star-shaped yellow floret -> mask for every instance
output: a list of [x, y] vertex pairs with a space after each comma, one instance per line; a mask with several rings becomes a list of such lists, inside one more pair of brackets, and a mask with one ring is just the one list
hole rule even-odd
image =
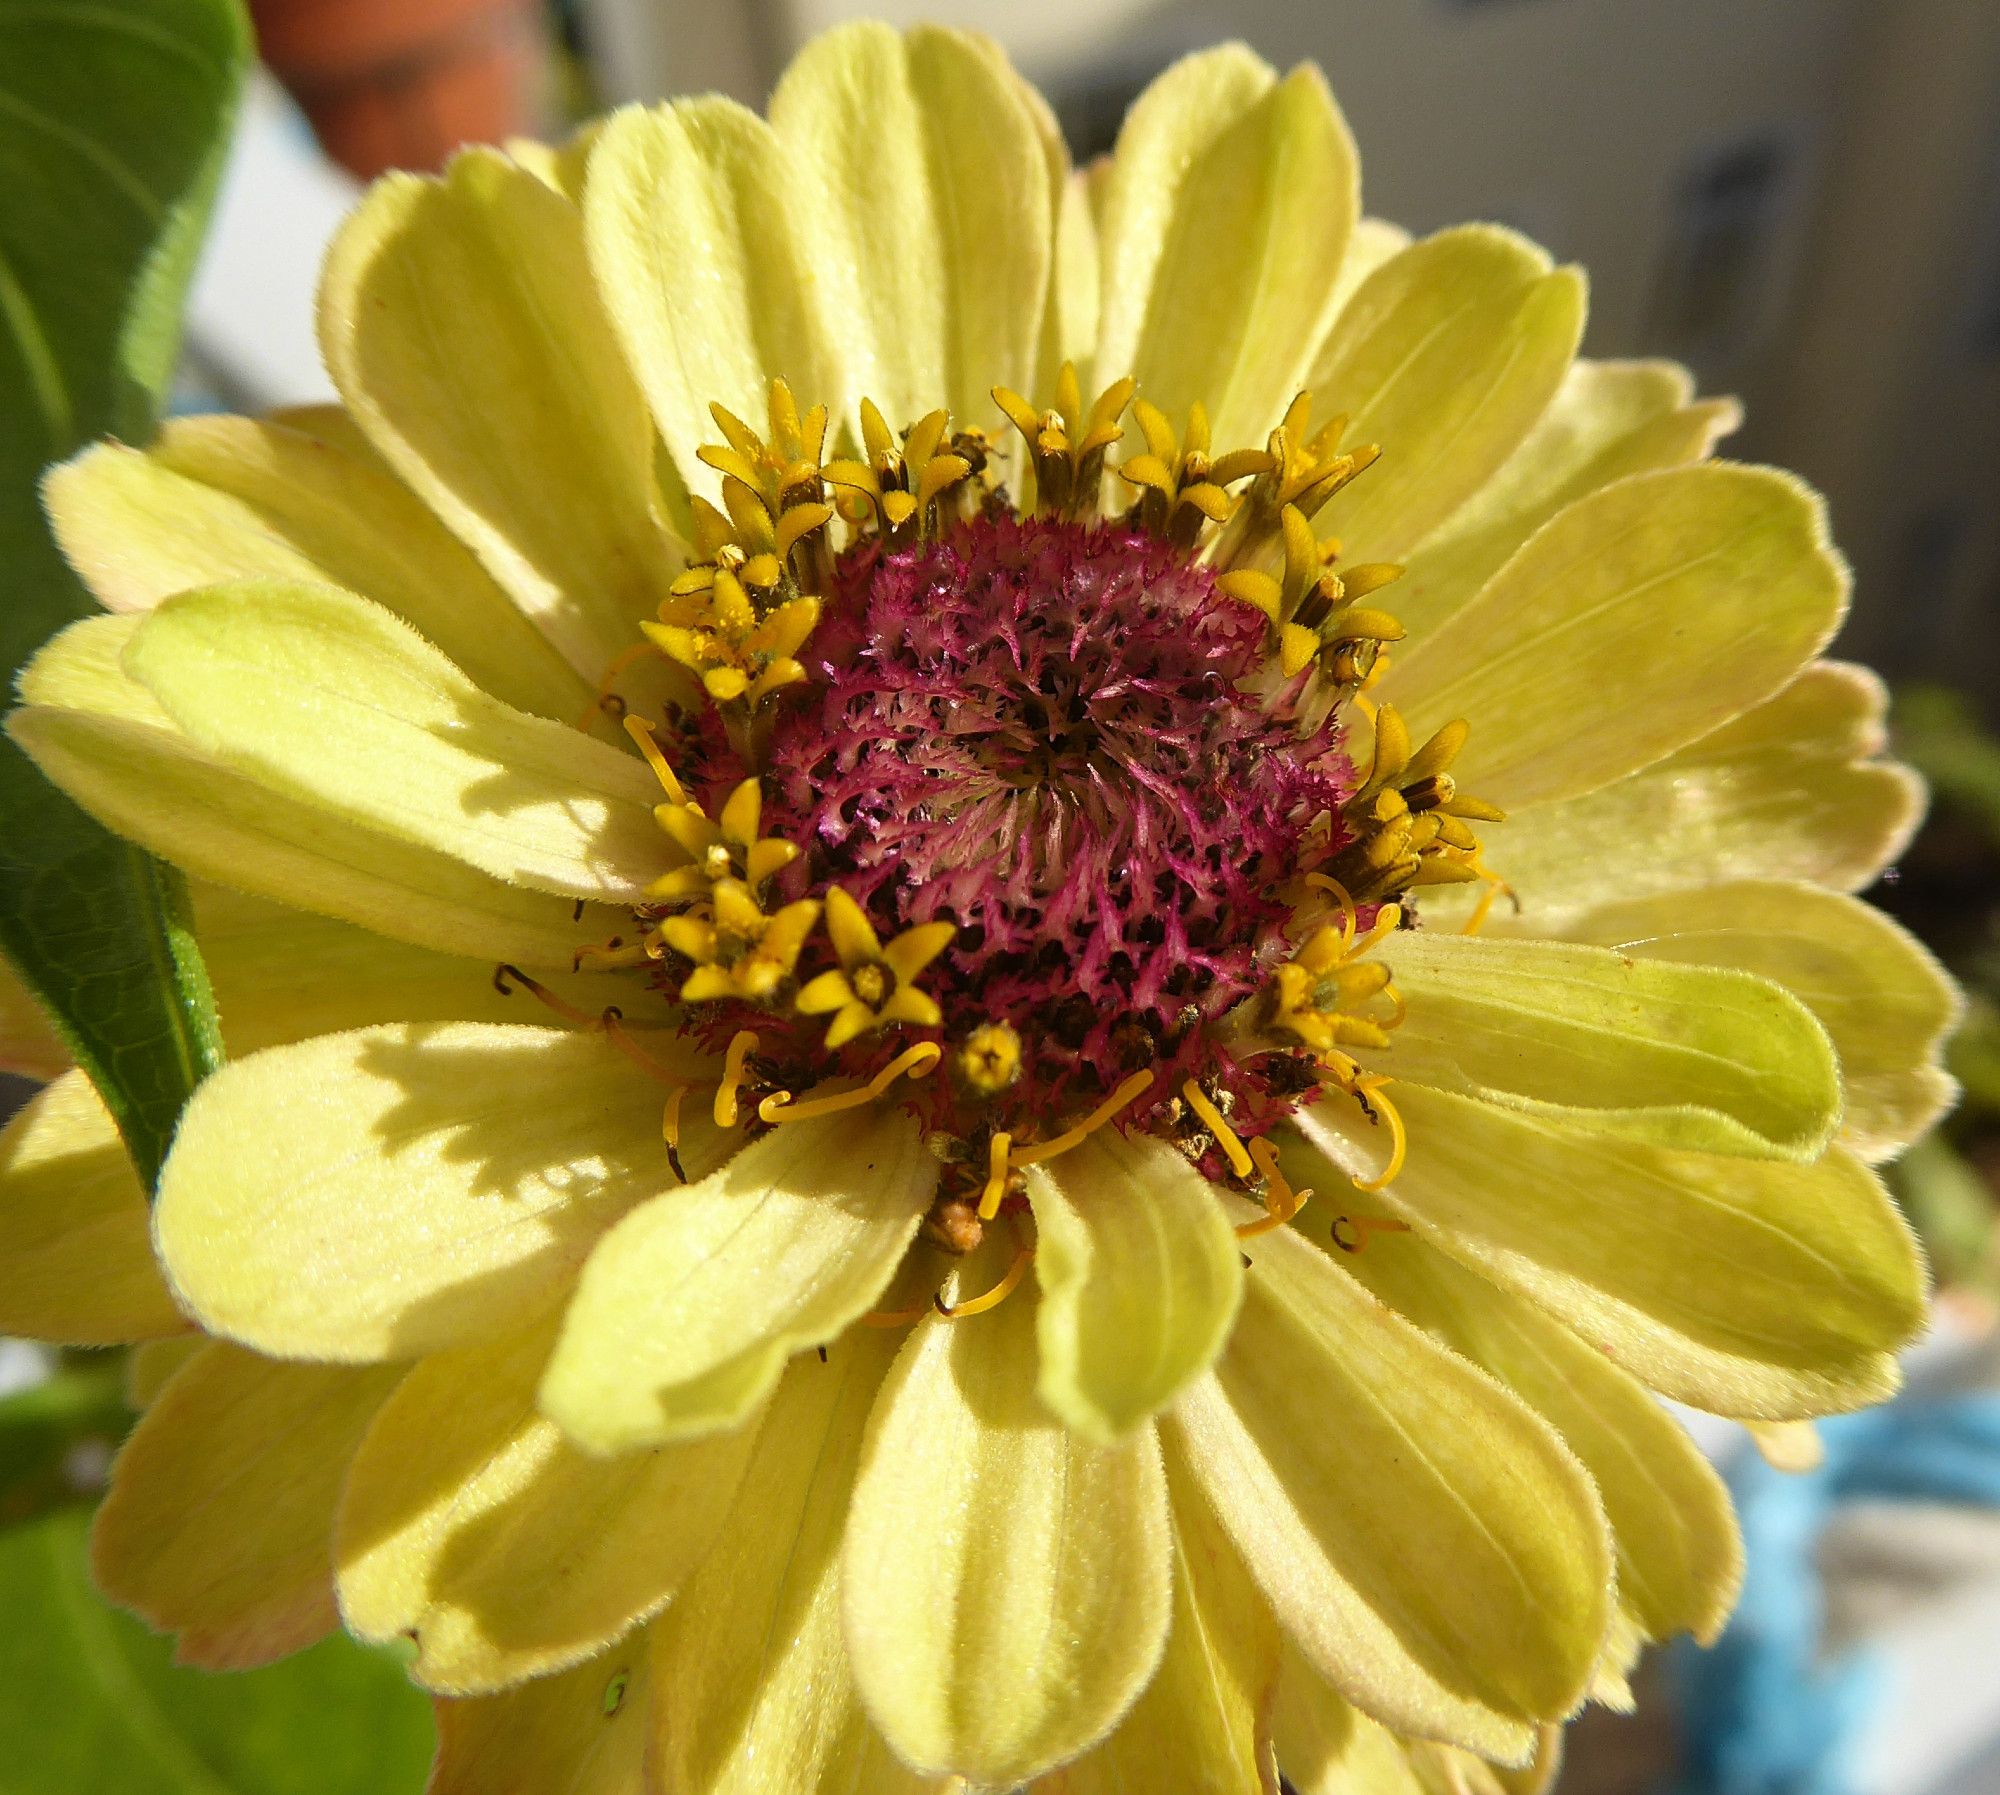
[[1178, 439], [1167, 416], [1142, 398], [1133, 404], [1133, 415], [1147, 443], [1147, 452], [1129, 457], [1116, 469], [1121, 479], [1140, 490], [1140, 523], [1185, 548], [1192, 548], [1206, 524], [1225, 522], [1236, 504], [1225, 488], [1238, 480], [1270, 471], [1274, 463], [1266, 450], [1238, 450], [1211, 458], [1209, 418], [1199, 400], [1191, 406], [1185, 436]]
[[1403, 639], [1404, 627], [1390, 613], [1362, 605], [1360, 601], [1398, 578], [1403, 570], [1397, 563], [1362, 564], [1336, 571], [1338, 540], [1319, 542], [1305, 514], [1295, 505], [1285, 505], [1279, 515], [1286, 560], [1282, 579], [1255, 568], [1234, 569], [1218, 577], [1218, 589], [1260, 610], [1272, 622], [1282, 676], [1290, 680], [1317, 659], [1329, 679], [1342, 686], [1361, 686], [1375, 665], [1382, 644]]
[[772, 875], [797, 858], [797, 846], [778, 837], [760, 837], [761, 789], [755, 777], [743, 780], [730, 794], [718, 819], [711, 819], [694, 803], [658, 805], [654, 814], [661, 828], [688, 856], [689, 864], [671, 871], [647, 887], [650, 897], [668, 902], [706, 898], [719, 880], [738, 879], [755, 895]]
[[[1322, 1056], [1348, 1046], [1384, 1049], [1390, 1045], [1388, 1031], [1402, 1015], [1388, 965], [1360, 958], [1372, 945], [1401, 924], [1401, 910], [1395, 905], [1384, 906], [1369, 934], [1356, 941], [1349, 926], [1320, 926], [1294, 956], [1274, 971], [1270, 988], [1272, 1025], [1294, 1036]], [[1398, 1007], [1386, 1018], [1359, 1014], [1364, 1005], [1383, 995]]]
[[695, 1003], [734, 998], [757, 1002], [769, 999], [791, 975], [800, 953], [819, 917], [820, 902], [807, 898], [787, 905], [773, 914], [765, 914], [747, 885], [731, 877], [713, 884], [707, 915], [672, 916], [659, 926], [664, 944], [696, 963], [680, 991], [682, 1002]]
[[832, 1050], [878, 1027], [898, 1023], [936, 1027], [942, 1018], [935, 1000], [915, 986], [915, 977], [949, 945], [957, 930], [953, 923], [940, 921], [916, 925], [903, 931], [884, 946], [860, 905], [838, 886], [827, 892], [825, 910], [828, 932], [842, 965], [811, 980], [798, 994], [795, 1007], [805, 1015], [833, 1014], [824, 1043]]
[[914, 519], [925, 525], [938, 501], [973, 475], [974, 463], [948, 434], [949, 415], [937, 409], [908, 428], [900, 444], [873, 402], [864, 398], [860, 409], [866, 459], [830, 461], [823, 470], [827, 483], [849, 495], [843, 511], [859, 524], [873, 514], [882, 529], [892, 532], [902, 531]]

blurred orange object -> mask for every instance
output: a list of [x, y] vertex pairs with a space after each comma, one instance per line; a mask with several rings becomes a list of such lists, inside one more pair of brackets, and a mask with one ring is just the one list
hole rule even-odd
[[546, 74], [548, 49], [540, 0], [249, 0], [263, 59], [304, 108], [328, 154], [363, 179], [393, 167], [432, 170], [463, 142], [493, 142], [533, 126]]

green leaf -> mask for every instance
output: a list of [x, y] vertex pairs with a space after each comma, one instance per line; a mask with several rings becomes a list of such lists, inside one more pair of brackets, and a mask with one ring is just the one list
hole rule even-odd
[[67, 1795], [84, 1790], [115, 1790], [120, 1795], [417, 1795], [433, 1748], [427, 1706], [392, 1657], [363, 1650], [339, 1635], [266, 1671], [223, 1677], [173, 1667], [171, 1643], [105, 1603], [92, 1591], [87, 1568], [88, 1514], [72, 1507], [0, 1536], [0, 1795]]
[[[37, 499], [40, 471], [94, 437], [111, 432], [137, 442], [150, 434], [178, 352], [180, 306], [221, 168], [251, 40], [238, 0], [0, 0], [0, 582], [0, 643], [9, 679], [44, 637], [93, 607], [52, 543]], [[153, 1180], [184, 1097], [221, 1056], [212, 1003], [182, 911], [178, 877], [87, 820], [8, 743], [0, 750], [0, 945], [50, 1010], [76, 1058], [101, 1089], [145, 1178]]]

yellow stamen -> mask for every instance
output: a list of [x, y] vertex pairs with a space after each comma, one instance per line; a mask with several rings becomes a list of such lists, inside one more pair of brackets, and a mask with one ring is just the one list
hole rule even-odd
[[890, 1311], [872, 1311], [859, 1317], [859, 1326], [882, 1329], [911, 1325], [933, 1310], [932, 1300], [928, 1300], [909, 1309]]
[[1402, 1171], [1406, 1157], [1407, 1136], [1404, 1124], [1396, 1107], [1383, 1092], [1393, 1080], [1388, 1075], [1372, 1074], [1354, 1080], [1351, 1091], [1366, 1108], [1378, 1109], [1388, 1123], [1392, 1138], [1391, 1153], [1386, 1169], [1373, 1180], [1353, 1180], [1356, 1189], [1372, 1193], [1386, 1188]]
[[681, 1106], [690, 1086], [682, 1085], [675, 1088], [669, 1096], [664, 1107], [662, 1122], [662, 1137], [668, 1151], [670, 1161], [679, 1177], [685, 1182], [685, 1175], [680, 1166], [678, 1156], [681, 1134]]
[[978, 1207], [980, 1221], [991, 1221], [997, 1214], [1006, 1191], [1009, 1168], [1009, 1151], [1012, 1136], [1006, 1131], [996, 1131], [991, 1138], [989, 1149], [989, 1170]]
[[1400, 926], [1402, 919], [1402, 909], [1398, 904], [1383, 904], [1378, 912], [1377, 919], [1367, 934], [1349, 945], [1342, 956], [1342, 964], [1362, 957], [1377, 943]]
[[[1331, 1243], [1341, 1251], [1353, 1254], [1364, 1250], [1369, 1236], [1374, 1233], [1406, 1233], [1411, 1231], [1410, 1224], [1399, 1219], [1364, 1215], [1334, 1217], [1330, 1230]], [[1341, 1228], [1346, 1227], [1355, 1235], [1352, 1244], [1341, 1238]]]
[[612, 1043], [647, 1074], [668, 1087], [669, 1094], [663, 1110], [661, 1133], [671, 1166], [677, 1178], [684, 1184], [687, 1180], [678, 1155], [680, 1140], [680, 1108], [689, 1086], [688, 1081], [658, 1061], [633, 1038], [616, 1008], [603, 1012], [602, 1025]]
[[1251, 1239], [1272, 1231], [1288, 1222], [1296, 1216], [1313, 1194], [1310, 1188], [1294, 1192], [1280, 1169], [1276, 1150], [1267, 1138], [1258, 1137], [1249, 1144], [1249, 1150], [1267, 1184], [1266, 1215], [1253, 1222], [1238, 1225], [1235, 1230], [1239, 1239]]
[[1337, 879], [1322, 873], [1307, 874], [1305, 882], [1309, 887], [1325, 890], [1333, 896], [1340, 907], [1342, 917], [1341, 932], [1344, 947], [1353, 942], [1358, 924], [1357, 907], [1347, 888]]
[[594, 1031], [601, 1030], [606, 1026], [602, 1014], [591, 1014], [559, 997], [545, 986], [509, 962], [496, 966], [493, 985], [503, 995], [509, 995], [508, 979], [514, 981], [558, 1015], [580, 1027]]
[[773, 1092], [758, 1105], [759, 1118], [769, 1124], [800, 1121], [859, 1107], [877, 1100], [897, 1078], [906, 1074], [914, 1080], [928, 1076], [942, 1057], [942, 1049], [934, 1042], [920, 1042], [902, 1052], [862, 1086], [847, 1091], [794, 1103], [788, 1092]]
[[739, 1117], [738, 1096], [745, 1077], [747, 1055], [756, 1051], [759, 1045], [759, 1036], [754, 1030], [743, 1029], [733, 1036], [726, 1051], [723, 1076], [715, 1096], [713, 1108], [714, 1121], [719, 1128], [730, 1129], [736, 1126]]
[[623, 700], [618, 698], [612, 688], [618, 678], [639, 660], [657, 655], [661, 652], [651, 641], [642, 639], [616, 656], [606, 668], [590, 704], [580, 715], [574, 726], [581, 732], [588, 732], [596, 720], [615, 704], [623, 717]]
[[629, 714], [623, 719], [624, 728], [639, 747], [671, 802], [679, 806], [687, 803], [686, 793], [658, 746], [651, 723], [634, 714]]
[[656, 950], [645, 940], [628, 945], [615, 936], [610, 942], [580, 946], [572, 955], [572, 971], [609, 971], [645, 965], [658, 957]]
[[1013, 1154], [1013, 1163], [1017, 1166], [1039, 1163], [1077, 1146], [1092, 1133], [1107, 1123], [1154, 1083], [1154, 1074], [1148, 1069], [1133, 1074], [1122, 1082], [1110, 1096], [1077, 1125], [1051, 1140], [1036, 1144]]
[[1254, 1168], [1251, 1157], [1221, 1112], [1192, 1077], [1182, 1085], [1181, 1095], [1213, 1135], [1228, 1159], [1232, 1169], [1239, 1178], [1249, 1178]]
[[979, 1296], [954, 1305], [947, 1305], [937, 1298], [933, 1299], [938, 1314], [947, 1321], [962, 1320], [994, 1309], [1011, 1295], [1021, 1282], [1034, 1253], [1033, 1244], [1023, 1244], [1018, 1249], [1006, 1272], [997, 1284]]

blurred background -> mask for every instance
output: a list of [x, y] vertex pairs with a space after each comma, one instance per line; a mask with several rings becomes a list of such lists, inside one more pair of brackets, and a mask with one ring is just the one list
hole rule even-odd
[[1896, 1170], [1897, 1188], [1939, 1267], [1940, 1324], [1912, 1361], [1912, 1396], [1882, 1415], [1827, 1427], [1821, 1463], [1795, 1440], [1791, 1469], [1768, 1467], [1730, 1426], [1700, 1432], [1739, 1490], [1753, 1560], [1742, 1614], [1718, 1653], [1648, 1664], [1633, 1717], [1595, 1714], [1578, 1730], [1563, 1789], [1732, 1795], [2000, 1795], [2000, 1355], [1994, 1347], [2000, 1145], [2000, 740], [2000, 316], [2000, 0], [874, 0], [251, 0], [269, 73], [251, 95], [193, 306], [181, 407], [261, 409], [326, 393], [311, 337], [311, 298], [322, 248], [362, 179], [389, 167], [434, 168], [462, 141], [559, 134], [607, 104], [716, 89], [758, 106], [802, 39], [852, 13], [969, 25], [995, 35], [1052, 101], [1078, 162], [1109, 149], [1128, 101], [1185, 50], [1237, 36], [1280, 65], [1311, 58], [1325, 67], [1362, 147], [1367, 210], [1421, 232], [1468, 219], [1505, 221], [1590, 270], [1589, 354], [1671, 356], [1690, 364], [1705, 390], [1741, 395], [1749, 423], [1727, 452], [1796, 468], [1826, 493], [1857, 578], [1854, 618], [1839, 648], [1892, 680], [1898, 745], [1934, 782], [1935, 818], [1875, 896], [1920, 931], [1975, 993], [1953, 1063], [1969, 1094], [1958, 1117]]

